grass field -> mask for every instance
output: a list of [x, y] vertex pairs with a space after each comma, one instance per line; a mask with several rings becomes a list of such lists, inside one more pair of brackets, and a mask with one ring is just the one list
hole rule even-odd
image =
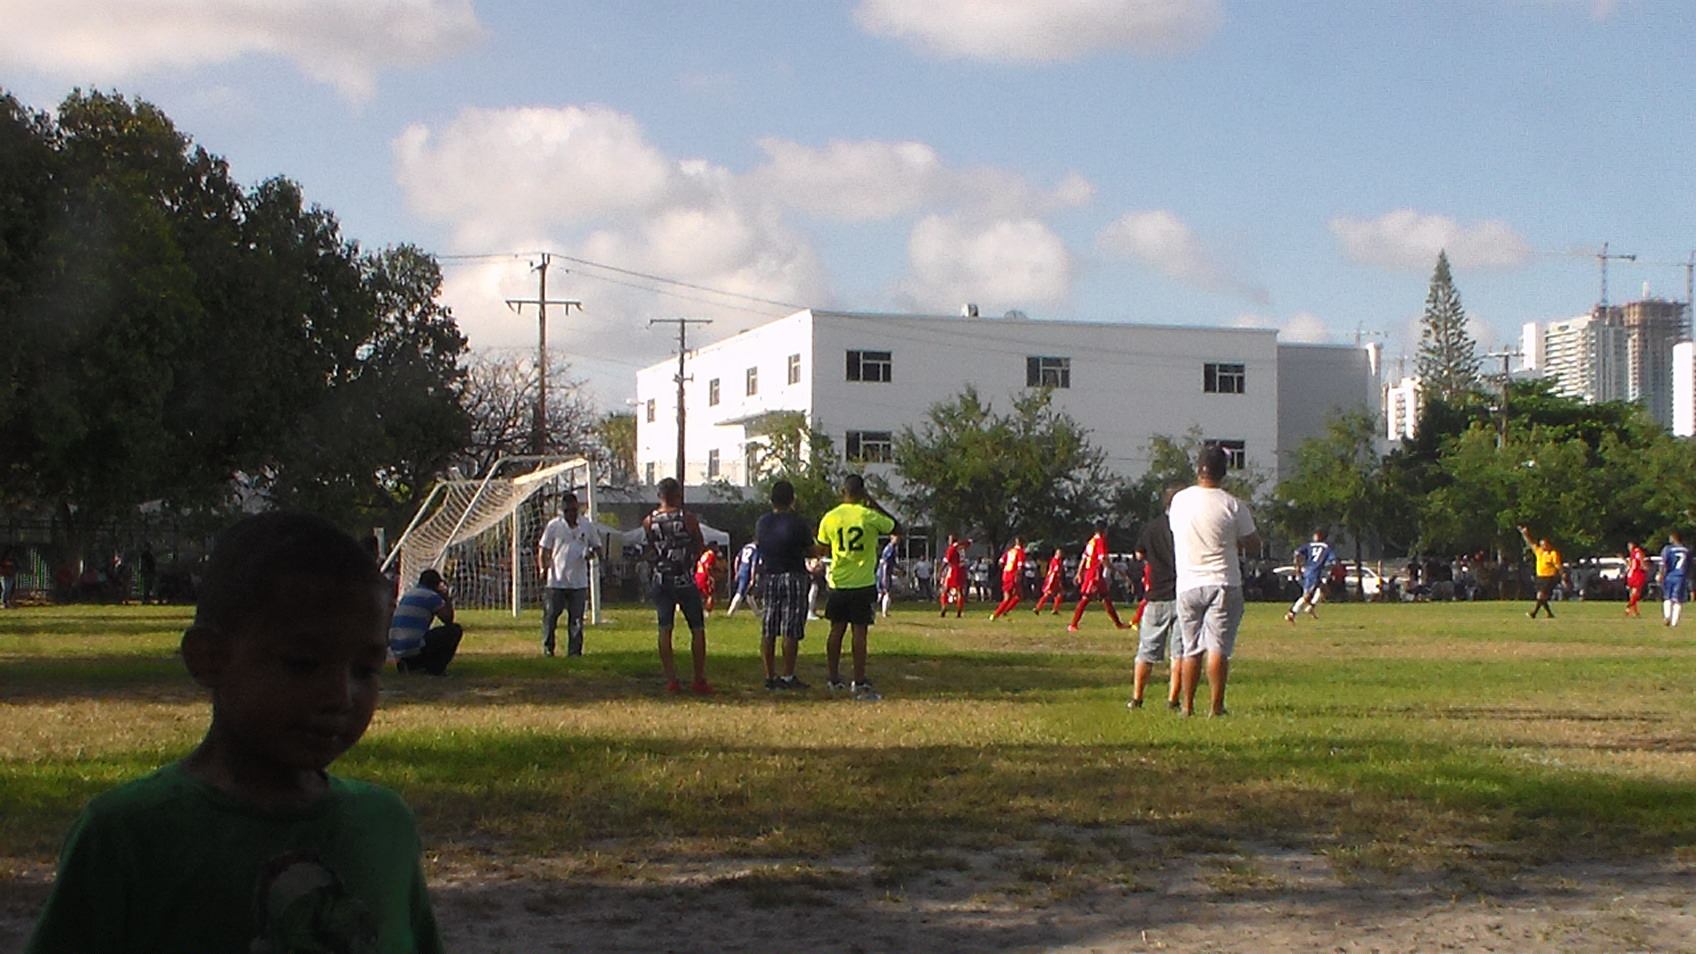
[[[1417, 877], [1454, 894], [1488, 893], [1541, 866], [1626, 859], [1682, 865], [1696, 861], [1696, 629], [1620, 618], [1621, 604], [1562, 604], [1556, 620], [1527, 621], [1522, 604], [1326, 605], [1319, 620], [1285, 625], [1280, 604], [1250, 604], [1231, 678], [1230, 717], [1182, 719], [1164, 710], [1159, 673], [1146, 710], [1125, 709], [1135, 634], [1114, 632], [1097, 609], [1074, 636], [1053, 615], [986, 622], [987, 606], [958, 621], [912, 606], [873, 629], [871, 674], [886, 700], [862, 705], [823, 692], [823, 623], [804, 642], [800, 673], [815, 689], [784, 695], [762, 689], [754, 617], [711, 620], [713, 698], [668, 697], [661, 690], [648, 609], [612, 606], [579, 660], [539, 656], [535, 614], [464, 613], [468, 636], [447, 679], [389, 677], [374, 727], [335, 770], [395, 787], [418, 811], [433, 881], [465, 885], [524, 878], [638, 887], [663, 883], [678, 865], [699, 864], [755, 909], [803, 905], [855, 888], [893, 900], [944, 882], [995, 903], [1038, 908], [1105, 885], [1130, 893], [1157, 889], [1162, 865], [1212, 857], [1206, 884], [1222, 893], [1263, 891], [1279, 878], [1256, 857], [1283, 849], [1321, 857], [1344, 882]], [[0, 613], [0, 908], [26, 923], [65, 828], [89, 796], [184, 753], [204, 730], [206, 706], [174, 655], [186, 608], [36, 607]]]

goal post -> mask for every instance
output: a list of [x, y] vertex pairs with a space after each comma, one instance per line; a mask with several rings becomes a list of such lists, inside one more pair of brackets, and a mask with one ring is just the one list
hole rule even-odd
[[[456, 606], [481, 609], [508, 607], [515, 618], [523, 606], [540, 604], [542, 582], [536, 562], [536, 542], [564, 492], [578, 492], [583, 515], [601, 538], [603, 553], [612, 530], [597, 523], [596, 472], [593, 462], [583, 457], [543, 456], [502, 457], [480, 479], [450, 479], [437, 482], [385, 558], [384, 571], [392, 568], [404, 585], [410, 585], [421, 571], [430, 567], [440, 572], [454, 593]], [[600, 575], [597, 563], [590, 575], [591, 620], [601, 622]]]

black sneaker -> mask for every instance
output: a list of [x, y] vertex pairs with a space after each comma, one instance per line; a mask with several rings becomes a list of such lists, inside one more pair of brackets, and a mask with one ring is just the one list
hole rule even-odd
[[842, 692], [848, 690], [848, 684], [839, 679], [834, 679], [827, 682], [827, 689], [831, 692]]
[[764, 681], [764, 687], [768, 690], [775, 690], [783, 688], [780, 680], [774, 677], [767, 677]]
[[777, 688], [785, 690], [805, 690], [810, 688], [810, 685], [804, 682], [797, 677], [791, 675], [779, 678]]
[[1127, 702], [1127, 708], [1131, 710], [1138, 710], [1142, 708], [1144, 700], [1133, 698]]

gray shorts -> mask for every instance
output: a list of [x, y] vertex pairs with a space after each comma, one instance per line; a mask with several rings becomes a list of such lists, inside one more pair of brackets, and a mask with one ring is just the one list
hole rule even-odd
[[1202, 586], [1177, 593], [1178, 615], [1182, 632], [1180, 658], [1189, 658], [1206, 652], [1219, 654], [1228, 659], [1232, 655], [1237, 631], [1244, 613], [1244, 600], [1242, 587]]
[[1139, 633], [1138, 661], [1148, 663], [1162, 662], [1169, 656], [1174, 659], [1179, 658], [1181, 649], [1180, 632], [1175, 601], [1149, 601], [1144, 608]]

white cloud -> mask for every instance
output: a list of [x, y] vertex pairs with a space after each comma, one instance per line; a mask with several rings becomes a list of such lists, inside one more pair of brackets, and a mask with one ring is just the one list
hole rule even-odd
[[1102, 229], [1096, 237], [1096, 248], [1104, 253], [1143, 262], [1173, 279], [1196, 288], [1238, 296], [1265, 305], [1269, 300], [1269, 293], [1265, 287], [1232, 274], [1201, 242], [1190, 227], [1173, 213], [1165, 209], [1126, 213]]
[[440, 130], [416, 123], [403, 131], [393, 144], [397, 178], [413, 211], [426, 219], [454, 223], [462, 241], [479, 248], [515, 232], [537, 234], [556, 224], [589, 222], [609, 215], [648, 211], [664, 201], [680, 176], [675, 162], [648, 143], [638, 123], [628, 115], [601, 106], [466, 109]]
[[1007, 219], [984, 222], [933, 215], [920, 219], [911, 233], [908, 246], [909, 274], [900, 284], [899, 295], [907, 305], [921, 311], [950, 313], [966, 302], [979, 303], [988, 311], [1060, 304], [1069, 296], [1073, 270], [1072, 258], [1061, 239], [1042, 222], [1032, 219]]
[[1332, 332], [1324, 320], [1308, 312], [1299, 312], [1282, 322], [1260, 313], [1242, 313], [1231, 322], [1231, 327], [1277, 329], [1281, 341], [1292, 343], [1327, 343], [1333, 340]]
[[1120, 50], [1148, 54], [1173, 53], [1195, 48], [1213, 34], [1224, 18], [1219, 0], [925, 0], [862, 0], [855, 12], [856, 21], [868, 32], [901, 39], [937, 55], [952, 58], [1038, 62], [1068, 61], [1099, 52]]
[[[780, 207], [725, 168], [700, 160], [671, 158], [649, 143], [634, 118], [603, 107], [466, 110], [439, 129], [422, 124], [406, 129], [393, 143], [397, 179], [417, 215], [447, 225], [458, 250], [549, 249], [575, 257], [714, 289], [805, 306], [829, 303], [823, 267], [808, 239], [785, 224]], [[788, 312], [787, 306], [759, 303], [557, 260], [549, 280], [549, 295], [583, 299], [585, 312], [562, 317], [549, 336], [605, 401], [615, 404], [628, 391], [631, 370], [664, 357], [673, 339], [647, 328], [648, 318], [681, 315], [709, 317], [716, 323], [691, 333], [692, 342], [719, 339]], [[535, 319], [517, 319], [504, 307], [504, 299], [535, 296], [536, 281], [520, 261], [450, 268], [445, 295], [474, 346], [520, 346], [535, 339]]]
[[950, 168], [930, 145], [918, 142], [834, 141], [820, 149], [770, 137], [759, 142], [769, 161], [750, 175], [757, 185], [793, 208], [815, 215], [851, 222], [878, 221], [935, 208], [966, 209], [976, 214], [1009, 217], [1083, 205], [1094, 197], [1094, 185], [1076, 173], [1069, 174], [1051, 190], [1040, 189], [1014, 173], [992, 167]]
[[1473, 268], [1513, 268], [1525, 264], [1531, 257], [1531, 247], [1511, 226], [1499, 220], [1485, 220], [1467, 227], [1446, 216], [1423, 214], [1411, 209], [1400, 209], [1372, 219], [1333, 218], [1328, 226], [1342, 244], [1345, 254], [1354, 261], [1393, 269], [1428, 271], [1433, 268], [1439, 251], [1446, 250], [1452, 265]]
[[275, 55], [291, 61], [309, 78], [332, 85], [355, 102], [371, 98], [379, 71], [445, 58], [479, 40], [484, 32], [468, 0], [130, 0], [115, 3], [110, 0], [0, 0], [0, 61], [77, 81], [113, 81], [156, 70], [187, 68], [228, 61], [248, 54]]

